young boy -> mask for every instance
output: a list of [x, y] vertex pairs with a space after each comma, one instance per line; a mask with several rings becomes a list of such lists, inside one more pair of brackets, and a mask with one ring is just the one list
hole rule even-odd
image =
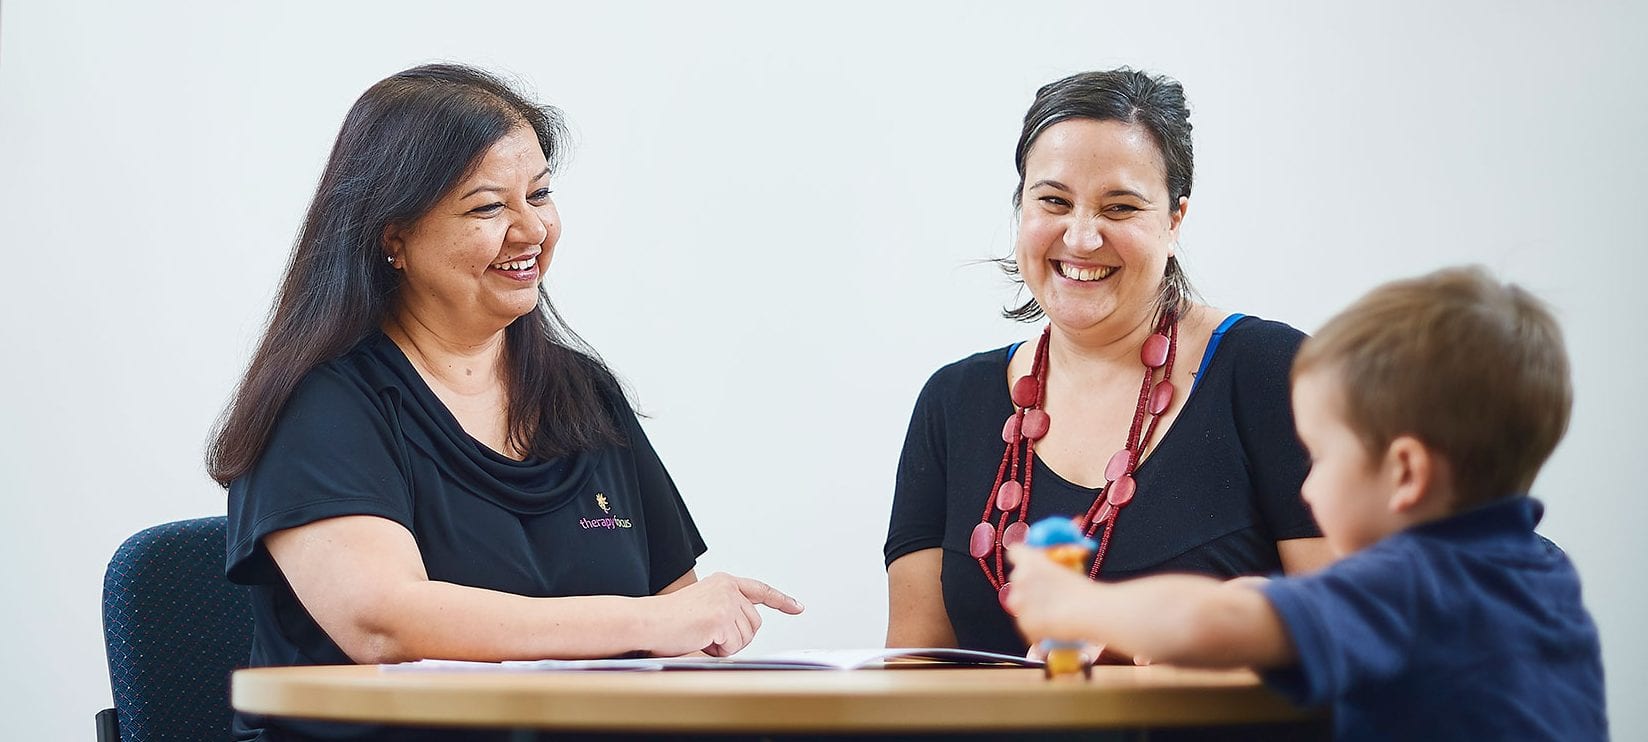
[[1451, 269], [1379, 287], [1332, 320], [1302, 347], [1293, 367], [1293, 400], [1298, 432], [1313, 462], [1302, 492], [1338, 561], [1315, 574], [1262, 581], [1167, 575], [1108, 584], [1090, 582], [1023, 546], [1013, 549], [1010, 606], [1027, 638], [1089, 641], [1126, 654], [1179, 665], [1256, 668], [1269, 684], [1303, 705], [1331, 704], [1338, 739], [1429, 739], [1597, 740], [1608, 737], [1598, 634], [1581, 600], [1578, 576], [1563, 553], [1533, 532], [1543, 507], [1525, 494], [1566, 428], [1571, 402], [1568, 366], [1558, 326], [1537, 298], [1473, 269]]

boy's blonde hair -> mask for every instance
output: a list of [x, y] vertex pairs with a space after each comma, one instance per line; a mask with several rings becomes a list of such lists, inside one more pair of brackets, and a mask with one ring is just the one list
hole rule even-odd
[[1380, 286], [1330, 320], [1298, 353], [1291, 373], [1295, 380], [1308, 371], [1336, 373], [1343, 393], [1345, 420], [1375, 460], [1383, 457], [1392, 440], [1405, 434], [1416, 438], [1451, 463], [1458, 509], [1526, 491], [1566, 430], [1572, 399], [1568, 362], [1559, 326], [1543, 303], [1515, 284], [1501, 284], [1480, 267], [1452, 268]]

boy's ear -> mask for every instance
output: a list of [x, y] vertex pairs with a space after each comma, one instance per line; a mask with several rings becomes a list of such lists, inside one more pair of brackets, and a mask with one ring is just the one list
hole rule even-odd
[[1422, 442], [1411, 436], [1400, 436], [1392, 440], [1386, 451], [1383, 473], [1390, 488], [1389, 508], [1393, 514], [1404, 514], [1414, 512], [1433, 498], [1440, 460]]

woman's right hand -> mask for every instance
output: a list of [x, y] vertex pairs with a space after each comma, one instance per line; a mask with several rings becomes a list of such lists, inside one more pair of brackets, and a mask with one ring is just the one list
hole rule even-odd
[[803, 606], [793, 598], [760, 581], [723, 573], [716, 573], [704, 579], [650, 598], [655, 631], [649, 632], [653, 638], [649, 651], [658, 656], [675, 656], [697, 651], [718, 657], [731, 656], [749, 644], [761, 626], [761, 618], [755, 606], [764, 605], [791, 615], [801, 614]]

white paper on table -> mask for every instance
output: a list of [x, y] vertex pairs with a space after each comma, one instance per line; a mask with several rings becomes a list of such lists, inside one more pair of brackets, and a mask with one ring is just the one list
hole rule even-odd
[[1041, 661], [1020, 656], [952, 648], [871, 648], [867, 649], [814, 649], [721, 658], [695, 657], [577, 660], [531, 660], [496, 662], [477, 662], [450, 660], [427, 660], [379, 666], [386, 671], [647, 671], [670, 670], [851, 670], [885, 666], [890, 660], [929, 660], [943, 663], [968, 666], [1004, 665], [1022, 667], [1040, 667]]

